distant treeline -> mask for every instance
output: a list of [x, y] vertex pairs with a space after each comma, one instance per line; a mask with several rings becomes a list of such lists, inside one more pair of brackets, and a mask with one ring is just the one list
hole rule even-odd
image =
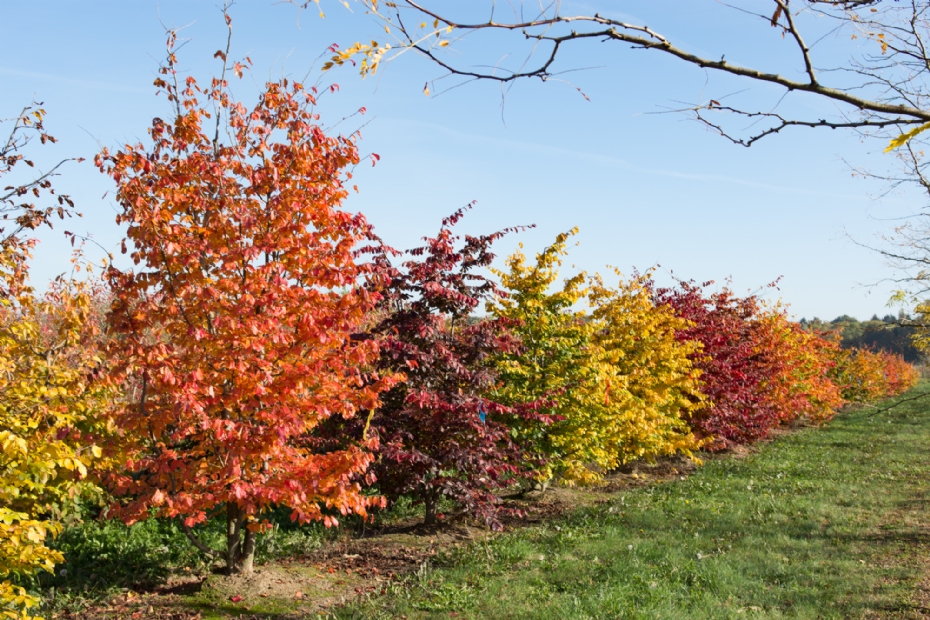
[[914, 328], [900, 323], [911, 318], [902, 312], [897, 317], [890, 314], [880, 318], [876, 315], [866, 321], [860, 321], [853, 317], [846, 315], [839, 316], [831, 321], [824, 321], [816, 317], [810, 320], [803, 318], [799, 322], [804, 328], [827, 332], [835, 332], [840, 338], [840, 343], [843, 348], [865, 348], [890, 352], [902, 355], [906, 361], [913, 363], [923, 361], [923, 355], [913, 346], [911, 338]]

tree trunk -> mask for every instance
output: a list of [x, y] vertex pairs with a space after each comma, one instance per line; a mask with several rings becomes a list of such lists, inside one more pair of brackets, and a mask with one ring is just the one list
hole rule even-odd
[[253, 572], [253, 567], [255, 548], [255, 533], [247, 528], [247, 516], [237, 504], [230, 502], [227, 506], [227, 550], [226, 554], [227, 574], [249, 574]]
[[227, 505], [227, 530], [226, 535], [227, 541], [226, 562], [227, 575], [233, 574], [238, 563], [240, 553], [241, 537], [241, 511], [236, 503], [230, 501]]
[[436, 510], [438, 502], [437, 499], [437, 494], [431, 491], [428, 491], [424, 498], [425, 508], [425, 512], [424, 525], [429, 526], [436, 524]]
[[237, 572], [243, 574], [252, 574], [255, 550], [256, 537], [256, 533], [245, 527], [244, 534], [244, 539]]

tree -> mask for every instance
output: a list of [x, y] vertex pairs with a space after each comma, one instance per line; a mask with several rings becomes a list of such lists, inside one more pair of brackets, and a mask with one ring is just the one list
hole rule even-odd
[[893, 396], [901, 394], [915, 387], [919, 381], [921, 377], [919, 370], [905, 360], [903, 356], [897, 354], [886, 352], [881, 353], [884, 362], [885, 380], [887, 386], [885, 396]]
[[785, 309], [777, 304], [763, 310], [756, 322], [757, 326], [755, 345], [762, 357], [764, 379], [758, 387], [768, 405], [772, 407], [779, 423], [789, 423], [805, 415], [813, 422], [823, 422], [833, 417], [836, 411], [843, 403], [840, 387], [831, 379], [831, 372], [834, 367], [838, 345], [814, 332], [804, 330], [799, 324], [788, 320]]
[[579, 420], [579, 432], [599, 433], [601, 447], [596, 464], [607, 470], [630, 461], [680, 453], [689, 454], [701, 445], [691, 431], [687, 420], [705, 405], [699, 382], [700, 372], [690, 359], [700, 345], [692, 341], [680, 341], [675, 334], [687, 326], [668, 306], [657, 306], [653, 300], [653, 285], [650, 272], [624, 280], [619, 271], [614, 271], [619, 280], [616, 288], [606, 285], [598, 274], [589, 279], [588, 302], [592, 309], [590, 319], [596, 323], [594, 340], [597, 381], [589, 384], [585, 410], [591, 421]]
[[[884, 0], [771, 0], [766, 8], [738, 9], [764, 28], [771, 28], [786, 41], [791, 55], [804, 77], [800, 80], [726, 61], [726, 48], [722, 57], [705, 56], [679, 45], [657, 29], [601, 14], [564, 14], [561, 1], [539, 6], [526, 4], [499, 8], [490, 1], [485, 7], [463, 6], [448, 8], [430, 0], [402, 0], [384, 3], [374, 0], [358, 0], [372, 14], [384, 22], [395, 36], [394, 44], [355, 45], [332, 56], [333, 66], [361, 54], [367, 61], [358, 67], [363, 75], [374, 73], [379, 65], [408, 50], [416, 51], [443, 69], [447, 75], [506, 83], [524, 79], [552, 80], [559, 72], [556, 66], [560, 53], [570, 45], [610, 42], [672, 56], [700, 68], [731, 74], [751, 81], [779, 85], [791, 96], [806, 93], [834, 101], [859, 118], [845, 117], [838, 120], [787, 118], [771, 111], [738, 109], [723, 105], [713, 97], [688, 109], [696, 118], [744, 147], [789, 127], [911, 130], [892, 145], [903, 146], [929, 126], [930, 118], [923, 82], [929, 59], [923, 45], [928, 32], [927, 3], [921, 0], [901, 3]], [[519, 68], [509, 70], [505, 61], [490, 68], [469, 67], [447, 51], [451, 44], [478, 30], [503, 35], [505, 49], [523, 41], [532, 46], [528, 59], [513, 61]], [[845, 50], [843, 34], [861, 37], [873, 43], [844, 66], [819, 68], [820, 48], [830, 44]], [[708, 119], [708, 113], [735, 115], [766, 121], [743, 136], [733, 134]], [[820, 35], [824, 29], [833, 35], [829, 43], [815, 42], [806, 33]], [[844, 81], [830, 74], [838, 72], [852, 80]]]
[[656, 290], [657, 303], [669, 306], [678, 316], [687, 321], [687, 326], [675, 334], [680, 340], [697, 342], [702, 346], [691, 355], [696, 367], [701, 371], [701, 392], [707, 396], [707, 406], [691, 417], [690, 423], [698, 437], [706, 439], [705, 449], [723, 449], [736, 444], [750, 443], [764, 437], [779, 421], [778, 415], [759, 388], [767, 380], [767, 357], [758, 347], [758, 322], [761, 312], [760, 301], [754, 296], [739, 298], [726, 288], [710, 295], [704, 292], [709, 283], [700, 286], [687, 282], [679, 282], [677, 287]]
[[[51, 571], [62, 555], [46, 546], [46, 537], [60, 533], [60, 518], [72, 512], [76, 500], [97, 491], [87, 476], [89, 467], [103, 468], [101, 446], [109, 430], [103, 414], [111, 395], [100, 380], [99, 322], [94, 320], [98, 296], [91, 283], [59, 279], [43, 296], [36, 296], [28, 287], [16, 297], [4, 299], [0, 309], [0, 486], [0, 578], [25, 575], [41, 569]], [[6, 580], [0, 586], [0, 613], [12, 602], [12, 607], [31, 606], [36, 602]]]
[[[648, 275], [621, 281], [616, 289], [606, 286], [600, 276], [587, 277], [583, 272], [565, 280], [561, 290], [552, 291], [569, 239], [577, 229], [559, 235], [553, 244], [537, 255], [535, 265], [528, 265], [522, 252], [515, 253], [507, 261], [509, 272], [497, 271], [508, 294], [488, 306], [490, 313], [514, 323], [513, 332], [523, 344], [519, 352], [499, 355], [496, 360], [501, 380], [493, 393], [506, 402], [533, 401], [548, 402], [544, 410], [552, 416], [552, 422], [542, 426], [531, 421], [514, 427], [518, 440], [531, 442], [542, 454], [544, 466], [536, 469], [536, 478], [543, 483], [555, 475], [568, 484], [591, 484], [602, 480], [604, 473], [634, 459], [689, 452], [699, 446], [686, 422], [702, 405], [703, 398], [698, 389], [698, 374], [688, 356], [700, 349], [698, 344], [677, 339], [675, 334], [686, 326], [667, 306], [656, 306], [651, 299], [651, 281]], [[574, 308], [579, 301], [586, 301], [591, 311]]]
[[841, 317], [831, 322], [823, 322], [818, 320], [802, 321], [807, 328], [822, 332], [831, 332], [838, 338], [841, 346], [845, 349], [865, 349], [885, 351], [903, 356], [905, 360], [911, 363], [920, 361], [922, 357], [921, 351], [915, 346], [913, 339], [915, 328], [911, 325], [901, 325], [898, 318], [887, 314], [882, 320], [875, 317], [867, 321], [859, 321], [851, 317]]
[[857, 403], [870, 403], [885, 397], [899, 395], [915, 386], [919, 377], [919, 372], [900, 355], [883, 351], [874, 351], [867, 349], [841, 349], [836, 352], [836, 365], [830, 374], [840, 389], [844, 400]]
[[502, 318], [481, 318], [472, 314], [482, 302], [497, 299], [501, 292], [495, 283], [478, 272], [493, 262], [492, 244], [513, 228], [482, 236], [466, 236], [463, 241], [451, 231], [466, 211], [461, 209], [444, 220], [437, 236], [425, 239], [425, 245], [406, 252], [408, 259], [395, 268], [387, 251], [381, 256], [389, 281], [369, 335], [381, 344], [380, 372], [405, 374], [406, 380], [385, 393], [382, 404], [371, 419], [371, 427], [382, 443], [375, 469], [380, 490], [393, 500], [407, 494], [425, 505], [425, 525], [435, 524], [439, 500], [444, 497], [459, 503], [470, 515], [482, 519], [493, 529], [500, 529], [500, 491], [528, 475], [524, 454], [533, 452], [531, 442], [518, 442], [511, 429], [522, 424], [547, 424], [551, 417], [532, 399], [503, 402], [494, 396], [493, 388], [501, 381], [491, 359], [521, 351], [519, 340], [510, 332], [512, 322]]
[[578, 233], [576, 228], [558, 236], [552, 245], [536, 255], [536, 264], [528, 264], [522, 250], [507, 258], [508, 271], [494, 270], [507, 294], [488, 303], [487, 310], [495, 317], [512, 322], [512, 332], [522, 344], [520, 350], [500, 353], [494, 360], [500, 379], [493, 392], [495, 397], [506, 404], [548, 400], [551, 404], [544, 410], [552, 416], [552, 423], [540, 424], [533, 420], [515, 422], [513, 429], [518, 441], [533, 444], [544, 456], [544, 464], [535, 470], [535, 478], [544, 486], [555, 475], [572, 482], [580, 476], [583, 481], [592, 478], [584, 464], [598, 461], [599, 435], [595, 432], [580, 432], [586, 423], [584, 396], [589, 385], [596, 384], [598, 378], [594, 360], [593, 340], [597, 324], [589, 319], [586, 312], [575, 307], [587, 296], [586, 274], [580, 273], [563, 281], [561, 290], [549, 291], [558, 278], [568, 239]]
[[[0, 290], [0, 295], [9, 300], [27, 287], [29, 256], [37, 241], [27, 236], [28, 232], [44, 226], [52, 227], [55, 215], [62, 220], [72, 215], [74, 204], [68, 194], [56, 194], [51, 182], [60, 167], [69, 161], [81, 161], [68, 159], [62, 160], [45, 172], [39, 172], [14, 183], [9, 177], [24, 165], [31, 169], [35, 169], [34, 161], [25, 158], [24, 150], [37, 138], [42, 145], [58, 142], [45, 130], [44, 121], [46, 114], [40, 103], [35, 102], [23, 108], [15, 118], [2, 121], [13, 123], [5, 142], [0, 147], [0, 176], [9, 183], [0, 194]], [[41, 197], [43, 193], [55, 198], [52, 205], [40, 206], [32, 200]]]
[[[39, 602], [14, 583], [14, 579], [42, 570], [51, 571], [62, 555], [46, 546], [47, 538], [61, 531], [58, 518], [67, 511], [73, 497], [87, 488], [87, 469], [101, 453], [98, 441], [106, 429], [100, 415], [108, 395], [96, 380], [99, 364], [93, 286], [62, 278], [52, 284], [45, 295], [37, 295], [28, 283], [30, 251], [37, 242], [27, 234], [41, 226], [51, 226], [52, 216], [67, 217], [74, 205], [66, 195], [56, 195], [50, 181], [61, 164], [6, 187], [0, 199], [3, 226], [0, 230], [0, 581], [0, 615], [29, 619], [29, 610]], [[24, 150], [35, 137], [43, 144], [55, 141], [43, 128], [45, 112], [36, 104], [25, 107], [15, 120], [7, 141], [0, 148], [0, 177], [7, 177], [21, 164], [34, 168], [33, 162], [24, 158]], [[32, 201], [45, 195], [54, 199], [51, 206], [41, 206]]]
[[837, 351], [836, 364], [832, 372], [834, 380], [840, 388], [844, 399], [850, 402], [869, 402], [880, 399], [888, 394], [889, 388], [885, 375], [884, 361], [881, 355], [865, 349], [847, 349]]
[[845, 383], [837, 381], [836, 361], [846, 359], [835, 340], [788, 320], [784, 310], [780, 305], [767, 306], [754, 294], [741, 299], [726, 288], [708, 295], [703, 292], [709, 282], [701, 286], [680, 281], [678, 287], [656, 290], [657, 303], [666, 305], [688, 323], [676, 333], [679, 339], [699, 343], [700, 347], [692, 353], [692, 360], [701, 373], [701, 392], [707, 396], [707, 406], [690, 419], [691, 426], [709, 449], [722, 449], [738, 444], [751, 443], [763, 438], [775, 427], [806, 415], [815, 422], [827, 420], [844, 401], [841, 392]]
[[[251, 109], [231, 98], [226, 73], [242, 74], [245, 64], [228, 60], [229, 47], [218, 52], [223, 72], [204, 89], [191, 77], [178, 84], [175, 31], [168, 32], [168, 57], [154, 84], [172, 105], [172, 120], [155, 119], [149, 131], [151, 142], [99, 153], [95, 163], [118, 184], [119, 222], [126, 225], [133, 270], [108, 269], [107, 277], [114, 295], [109, 317], [111, 382], [126, 392], [111, 414], [127, 445], [126, 470], [109, 476], [108, 485], [122, 499], [113, 512], [129, 523], [153, 516], [178, 517], [190, 540], [209, 556], [224, 559], [229, 572], [251, 572], [256, 536], [263, 528], [262, 513], [274, 506], [289, 506], [292, 520], [337, 525], [339, 515], [362, 514], [382, 501], [361, 491], [377, 442], [366, 437], [336, 452], [315, 453], [308, 439], [321, 421], [333, 416], [351, 417], [379, 406], [379, 396], [395, 379], [371, 371], [378, 355], [377, 342], [352, 339], [379, 298], [377, 287], [369, 287], [373, 266], [362, 261], [357, 249], [370, 230], [363, 216], [341, 210], [349, 168], [360, 161], [353, 137], [325, 135], [314, 109], [318, 90], [286, 79], [268, 83]], [[222, 552], [207, 548], [191, 529], [221, 509], [227, 516], [227, 542]]]

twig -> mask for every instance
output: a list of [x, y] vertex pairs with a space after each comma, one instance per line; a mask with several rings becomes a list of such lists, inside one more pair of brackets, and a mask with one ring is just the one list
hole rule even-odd
[[904, 403], [921, 399], [921, 398], [930, 397], [930, 392], [925, 392], [909, 398], [899, 400], [893, 404], [887, 407], [873, 411], [868, 414], [870, 417], [876, 415], [880, 413], [886, 412]]

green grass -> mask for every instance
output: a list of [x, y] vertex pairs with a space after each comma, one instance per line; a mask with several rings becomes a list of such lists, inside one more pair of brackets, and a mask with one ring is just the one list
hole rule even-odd
[[[608, 502], [545, 525], [516, 531], [453, 552], [383, 595], [332, 612], [339, 618], [600, 618], [802, 618], [917, 617], [929, 612], [913, 599], [916, 584], [930, 569], [930, 396], [873, 416], [868, 409], [843, 413], [826, 427], [806, 429], [761, 446], [747, 458], [711, 460], [688, 479], [608, 496]], [[930, 392], [925, 383], [916, 390]]]
[[[43, 598], [43, 612], [47, 614], [62, 610], [73, 612], [91, 607], [123, 591], [145, 591], [164, 584], [171, 574], [209, 574], [212, 563], [191, 545], [175, 520], [152, 518], [129, 527], [116, 520], [104, 521], [89, 519], [67, 528], [50, 545], [64, 555], [65, 561], [56, 566], [54, 574], [40, 573], [24, 584]], [[270, 514], [274, 527], [258, 539], [255, 562], [259, 565], [310, 553], [337, 536], [339, 532], [319, 524], [300, 526], [291, 522], [286, 511], [279, 511]], [[221, 518], [215, 518], [197, 532], [206, 544], [218, 549], [222, 548], [225, 524]]]

